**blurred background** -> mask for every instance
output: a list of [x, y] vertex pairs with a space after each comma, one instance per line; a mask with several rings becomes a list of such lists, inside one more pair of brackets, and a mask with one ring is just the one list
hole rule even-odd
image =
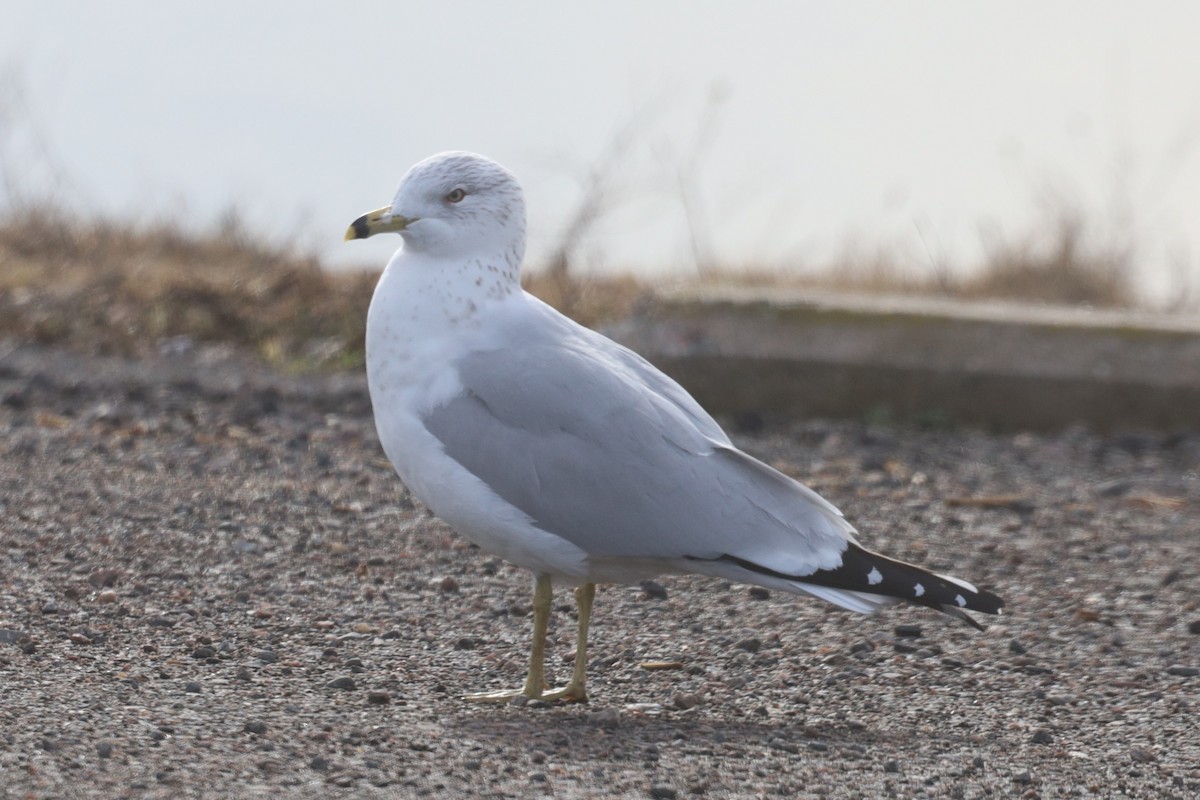
[[[314, 2], [168, 4], [127, 0], [102, 3], [6, 1], [0, 26], [0, 176], [5, 286], [28, 281], [36, 251], [52, 250], [57, 268], [141, 261], [169, 250], [176, 264], [240, 263], [229, 247], [260, 261], [296, 257], [320, 269], [380, 268], [398, 241], [341, 242], [342, 232], [355, 215], [387, 203], [407, 166], [439, 150], [470, 148], [513, 168], [528, 190], [532, 271], [599, 279], [795, 281], [849, 289], [896, 290], [1194, 312], [1200, 302], [1200, 14], [1185, 0], [1133, 4], [1092, 0], [967, 4], [945, 0], [730, 4], [632, 0], [587, 4], [448, 2], [337, 6]], [[206, 236], [227, 247], [203, 255]]]

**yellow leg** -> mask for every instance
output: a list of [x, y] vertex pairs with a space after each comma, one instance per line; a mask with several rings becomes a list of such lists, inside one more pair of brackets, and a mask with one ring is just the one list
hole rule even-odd
[[587, 702], [585, 686], [587, 659], [587, 639], [591, 610], [595, 592], [595, 584], [587, 583], [577, 588], [575, 592], [578, 616], [578, 626], [576, 654], [572, 676], [566, 687], [550, 692], [544, 693], [541, 699], [548, 700], [560, 699], [581, 702]]
[[545, 640], [552, 605], [552, 583], [549, 575], [537, 575], [533, 600], [534, 622], [530, 662], [524, 689], [517, 691], [499, 691], [468, 694], [463, 699], [475, 702], [506, 702], [518, 696], [544, 700], [586, 701], [585, 684], [587, 635], [595, 589], [595, 584], [584, 584], [575, 591], [579, 617], [579, 628], [576, 658], [572, 677], [566, 687], [550, 691], [546, 691], [544, 666]]

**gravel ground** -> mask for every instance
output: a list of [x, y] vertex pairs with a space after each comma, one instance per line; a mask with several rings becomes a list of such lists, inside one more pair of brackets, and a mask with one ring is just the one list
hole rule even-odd
[[[903, 607], [869, 619], [806, 600], [708, 579], [665, 577], [644, 587], [600, 587], [594, 616], [589, 705], [479, 707], [457, 699], [463, 691], [520, 685], [530, 633], [530, 576], [461, 541], [408, 497], [377, 446], [361, 377], [298, 378], [274, 375], [229, 351], [178, 346], [151, 362], [87, 359], [9, 344], [0, 353], [0, 797], [679, 797], [1195, 797], [1200, 788], [1200, 616], [1199, 435], [990, 435], [967, 431], [924, 431], [825, 421], [775, 425], [747, 418], [732, 433], [743, 447], [811, 484], [846, 511], [870, 546], [989, 585], [1007, 598], [1006, 616], [983, 634], [927, 610]], [[568, 673], [575, 629], [570, 595], [558, 594], [550, 661], [560, 677]], [[677, 662], [677, 669], [648, 670], [650, 661]]]

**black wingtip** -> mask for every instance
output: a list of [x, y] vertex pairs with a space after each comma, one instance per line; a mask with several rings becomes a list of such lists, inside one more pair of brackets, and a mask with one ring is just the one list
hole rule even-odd
[[969, 611], [999, 616], [1004, 604], [1002, 598], [990, 591], [976, 588], [959, 579], [935, 573], [918, 566], [886, 557], [850, 543], [842, 555], [842, 562], [836, 569], [819, 571], [803, 576], [788, 575], [731, 555], [725, 555], [720, 558], [753, 572], [805, 584], [896, 598], [929, 607], [960, 619], [982, 631], [984, 627], [965, 612]]
[[986, 631], [986, 627], [970, 615], [955, 606], [942, 605], [937, 609], [948, 615], [957, 618], [981, 632]]

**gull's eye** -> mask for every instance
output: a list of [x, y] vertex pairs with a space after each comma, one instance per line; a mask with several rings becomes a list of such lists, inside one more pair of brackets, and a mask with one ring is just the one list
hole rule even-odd
[[446, 195], [445, 200], [450, 203], [457, 204], [466, 197], [466, 191], [460, 187], [454, 189]]

